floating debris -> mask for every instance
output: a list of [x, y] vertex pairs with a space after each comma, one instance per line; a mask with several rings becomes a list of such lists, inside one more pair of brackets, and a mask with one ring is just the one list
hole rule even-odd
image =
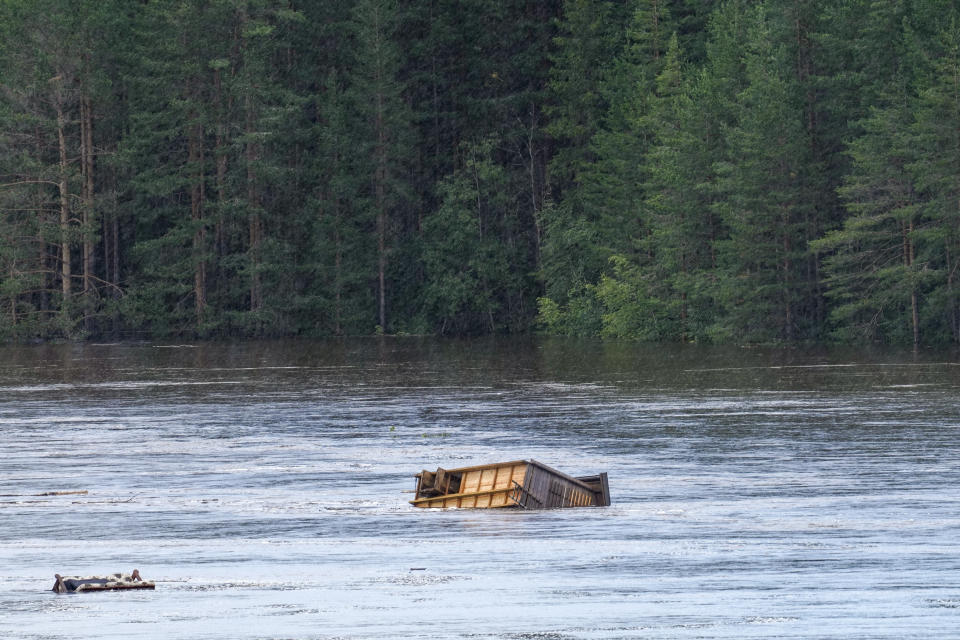
[[609, 487], [606, 473], [580, 477], [569, 476], [535, 460], [521, 460], [452, 469], [438, 468], [436, 472], [424, 470], [416, 475], [415, 499], [410, 502], [413, 506], [428, 508], [504, 508], [543, 509], [610, 505]]
[[55, 593], [77, 593], [81, 592], [138, 589], [155, 589], [155, 583], [151, 581], [144, 581], [141, 577], [138, 570], [134, 569], [131, 574], [116, 573], [105, 576], [91, 576], [87, 577], [55, 575], [56, 581], [52, 589]]
[[88, 495], [88, 490], [72, 490], [70, 491], [49, 491], [40, 493], [28, 494], [0, 494], [0, 497], [45, 497], [56, 496], [79, 495]]

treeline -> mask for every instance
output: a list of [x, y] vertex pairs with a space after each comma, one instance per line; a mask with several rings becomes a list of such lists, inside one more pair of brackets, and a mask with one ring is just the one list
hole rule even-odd
[[930, 344], [960, 341], [957, 265], [960, 258], [960, 22], [957, 4], [933, 0], [623, 0], [3, 0], [0, 4], [0, 338], [315, 336], [390, 333], [465, 335], [530, 331], [660, 341], [775, 342], [840, 340]]

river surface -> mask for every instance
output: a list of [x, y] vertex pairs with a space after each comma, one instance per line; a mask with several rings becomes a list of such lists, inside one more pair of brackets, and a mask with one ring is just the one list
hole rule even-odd
[[[960, 354], [955, 352], [829, 351], [644, 346], [555, 340], [488, 340], [467, 342], [388, 338], [325, 342], [255, 342], [236, 344], [103, 344], [0, 347], [0, 639], [130, 638], [195, 639], [471, 638], [475, 639], [960, 638]], [[611, 507], [545, 511], [416, 509], [408, 504], [417, 471], [531, 457], [575, 476], [608, 471]], [[50, 592], [54, 574], [89, 575], [137, 569], [157, 590], [59, 595]]]

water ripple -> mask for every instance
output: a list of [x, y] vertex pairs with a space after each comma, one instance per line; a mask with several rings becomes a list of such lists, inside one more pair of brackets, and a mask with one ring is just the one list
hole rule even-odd
[[[955, 578], [960, 572], [959, 426], [956, 416], [960, 369], [941, 354], [780, 351], [627, 347], [593, 343], [452, 343], [416, 340], [375, 342], [48, 346], [0, 348], [0, 638], [160, 637], [176, 639], [389, 638], [402, 637], [519, 639], [704, 638], [953, 638], [960, 606]], [[407, 504], [417, 471], [531, 457], [573, 474], [608, 471], [614, 503], [610, 508], [537, 512], [468, 510], [420, 511]], [[57, 596], [49, 592], [54, 573], [88, 575], [136, 568], [158, 584], [156, 591]]]

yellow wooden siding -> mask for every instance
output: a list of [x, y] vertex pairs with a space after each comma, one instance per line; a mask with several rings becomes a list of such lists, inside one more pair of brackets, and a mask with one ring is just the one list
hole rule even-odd
[[[514, 483], [522, 486], [526, 475], [527, 464], [522, 461], [514, 463], [490, 467], [472, 468], [462, 472], [460, 484], [452, 494], [419, 499], [413, 503], [416, 507], [429, 508], [498, 508], [515, 506], [509, 497], [514, 488]], [[447, 470], [447, 473], [456, 473], [458, 470]]]

